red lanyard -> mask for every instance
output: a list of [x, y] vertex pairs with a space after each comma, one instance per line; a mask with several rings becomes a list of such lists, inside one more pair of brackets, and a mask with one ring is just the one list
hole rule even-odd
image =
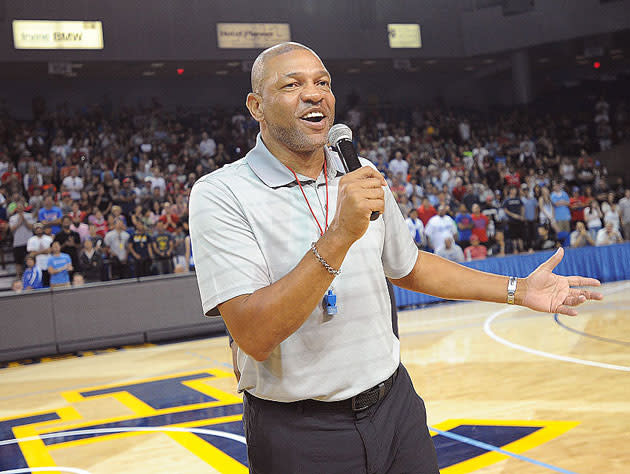
[[327, 168], [326, 159], [325, 157], [323, 167], [324, 172], [326, 187], [326, 198], [325, 223], [325, 227], [323, 231], [322, 228], [318, 220], [313, 211], [302, 187], [297, 175], [293, 169], [288, 166], [287, 167], [294, 175], [295, 178], [302, 193], [310, 211], [318, 226], [321, 236], [327, 230], [328, 224], [328, 202], [329, 204], [328, 195], [328, 191]]

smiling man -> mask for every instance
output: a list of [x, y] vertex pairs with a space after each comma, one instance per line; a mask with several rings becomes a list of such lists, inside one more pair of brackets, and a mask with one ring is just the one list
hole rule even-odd
[[[252, 68], [252, 91], [247, 97], [247, 108], [261, 127], [255, 147], [242, 159], [201, 178], [192, 189], [190, 201], [190, 228], [199, 287], [205, 314], [217, 307], [238, 346], [239, 391], [244, 391], [244, 416], [250, 473], [438, 473], [435, 451], [427, 427], [424, 405], [400, 360], [400, 345], [392, 330], [390, 303], [384, 274], [398, 286], [450, 299], [470, 299], [521, 304], [532, 309], [574, 315], [574, 307], [589, 299], [601, 299], [600, 293], [571, 289], [569, 285], [599, 285], [595, 279], [555, 276], [552, 271], [562, 258], [561, 250], [523, 280], [474, 271], [428, 253], [418, 251], [393, 196], [380, 173], [364, 159], [362, 168], [346, 174], [339, 157], [327, 147], [327, 134], [334, 121], [335, 102], [329, 74], [319, 57], [310, 49], [297, 43], [284, 43], [261, 52]], [[373, 210], [382, 213], [376, 221], [369, 221]]]

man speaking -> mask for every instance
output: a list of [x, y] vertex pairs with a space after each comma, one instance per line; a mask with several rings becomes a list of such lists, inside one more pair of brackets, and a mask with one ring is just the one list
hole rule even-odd
[[[384, 274], [400, 287], [446, 298], [516, 303], [540, 311], [576, 315], [574, 307], [588, 299], [601, 299], [600, 293], [571, 289], [569, 285], [599, 285], [596, 279], [555, 276], [552, 271], [562, 258], [562, 249], [523, 280], [474, 271], [417, 249], [393, 196], [379, 172], [364, 159], [361, 168], [347, 173], [339, 156], [327, 147], [327, 133], [334, 122], [335, 104], [330, 75], [315, 52], [298, 43], [283, 43], [263, 51], [254, 62], [246, 105], [261, 129], [255, 147], [242, 159], [201, 178], [192, 189], [190, 201], [190, 227], [199, 287], [205, 314], [217, 306], [238, 347], [239, 390], [244, 392], [244, 420], [251, 473], [438, 473], [435, 451], [427, 427], [424, 405], [400, 360], [399, 340], [393, 335], [389, 297]], [[376, 210], [381, 216], [372, 222], [369, 217]]]

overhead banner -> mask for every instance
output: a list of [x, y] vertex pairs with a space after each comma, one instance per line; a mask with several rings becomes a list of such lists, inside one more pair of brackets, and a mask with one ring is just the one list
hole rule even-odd
[[290, 32], [290, 27], [288, 23], [217, 23], [218, 48], [222, 49], [235, 48], [266, 48], [282, 42], [291, 41]]
[[59, 21], [37, 20], [13, 20], [13, 36], [15, 49], [43, 49], [47, 50], [58, 49], [103, 49], [103, 33], [101, 21]]
[[419, 24], [388, 24], [388, 35], [390, 48], [421, 48], [421, 33]]

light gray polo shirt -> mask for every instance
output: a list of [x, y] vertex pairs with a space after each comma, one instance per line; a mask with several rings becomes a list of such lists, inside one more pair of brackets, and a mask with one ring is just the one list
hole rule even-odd
[[[390, 302], [384, 275], [396, 279], [408, 275], [415, 264], [418, 250], [410, 236], [402, 215], [390, 190], [386, 189], [385, 213], [371, 224], [364, 236], [352, 245], [341, 267], [342, 273], [332, 283], [337, 298], [338, 314], [328, 317], [320, 303], [302, 326], [278, 346], [265, 361], [259, 362], [239, 349], [238, 365], [241, 375], [239, 390], [245, 390], [260, 398], [287, 402], [310, 398], [328, 401], [347, 399], [389, 377], [399, 365], [399, 342], [392, 330]], [[252, 293], [281, 279], [295, 267], [309, 250], [311, 243], [320, 239], [319, 231], [292, 173], [268, 151], [259, 134], [256, 146], [243, 158], [199, 179], [191, 191], [189, 215], [193, 253], [203, 308], [205, 314], [221, 303], [240, 295]], [[313, 210], [323, 227], [326, 198], [323, 170], [316, 181], [305, 176], [297, 175]], [[338, 183], [345, 170], [336, 153], [326, 148], [329, 201], [329, 223], [333, 218], [336, 207]], [[362, 160], [363, 164], [373, 166], [368, 160]], [[255, 327], [255, 317], [250, 323]]]

